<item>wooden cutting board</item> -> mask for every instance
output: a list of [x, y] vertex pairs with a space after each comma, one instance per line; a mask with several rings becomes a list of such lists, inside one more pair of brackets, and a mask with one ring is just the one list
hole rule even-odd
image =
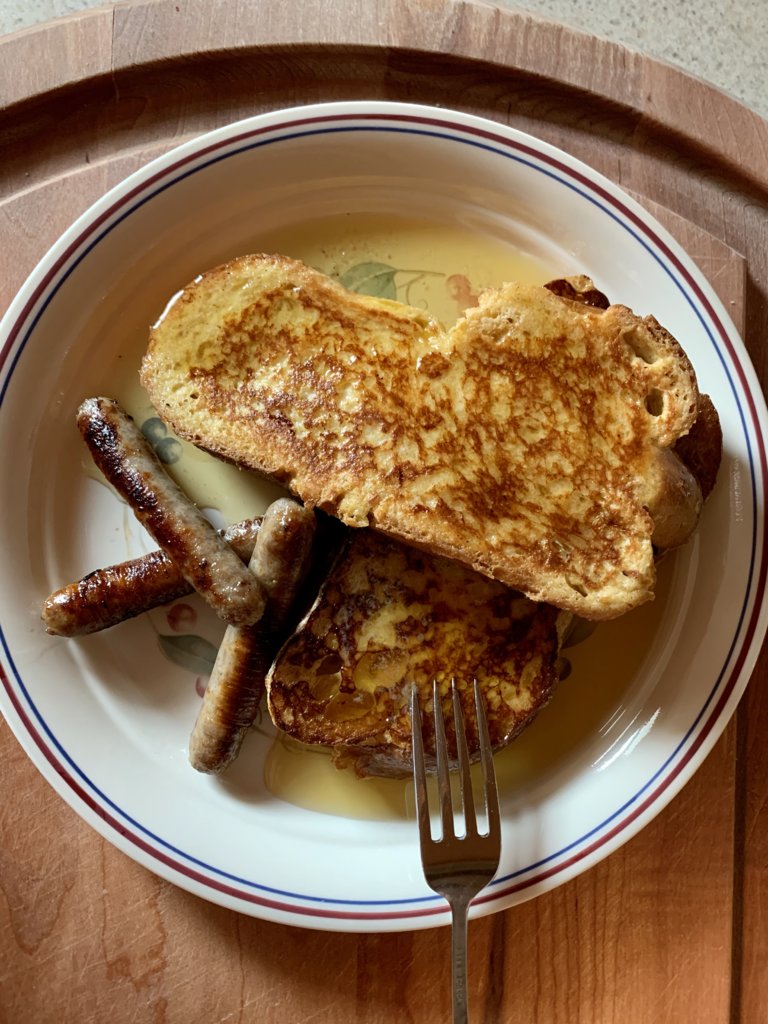
[[[0, 308], [4, 308], [49, 243], [94, 199], [147, 159], [195, 134], [263, 110], [325, 100], [375, 97], [447, 105], [518, 127], [562, 147], [636, 194], [699, 263], [741, 330], [763, 383], [768, 367], [768, 124], [712, 87], [643, 56], [528, 15], [450, 0], [261, 1], [213, 0], [195, 3], [149, 0], [100, 10], [0, 40]], [[0, 1022], [57, 1022], [304, 1022], [324, 1024], [444, 1021], [450, 1019], [449, 930], [370, 936], [314, 933], [253, 920], [203, 902], [150, 874], [97, 836], [53, 793], [0, 722], [5, 784], [0, 808]], [[485, 1024], [519, 1021], [541, 1024], [758, 1023], [768, 1007], [768, 980], [763, 969], [768, 951], [768, 705], [763, 654], [738, 715], [692, 781], [649, 827], [596, 868], [543, 897], [470, 926], [472, 1018]]]

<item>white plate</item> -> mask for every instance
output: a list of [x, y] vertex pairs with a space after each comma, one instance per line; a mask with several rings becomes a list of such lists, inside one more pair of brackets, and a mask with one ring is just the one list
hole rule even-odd
[[[657, 602], [597, 631], [574, 655], [574, 673], [528, 732], [501, 758], [505, 849], [499, 875], [473, 912], [486, 915], [553, 887], [595, 864], [648, 823], [690, 777], [715, 742], [743, 692], [765, 630], [765, 407], [747, 354], [723, 308], [695, 265], [658, 223], [616, 186], [565, 153], [512, 129], [442, 109], [364, 102], [299, 108], [254, 117], [183, 145], [126, 180], [80, 218], [36, 268], [3, 320], [0, 455], [5, 562], [0, 593], [4, 714], [32, 760], [65, 800], [108, 840], [156, 873], [209, 900], [264, 918], [318, 928], [379, 932], [447, 923], [446, 906], [422, 881], [414, 822], [407, 813], [386, 811], [387, 795], [353, 782], [369, 820], [305, 809], [273, 795], [262, 776], [271, 740], [254, 732], [228, 783], [196, 775], [186, 764], [186, 742], [195, 711], [193, 642], [173, 640], [188, 633], [195, 602], [168, 621], [165, 610], [80, 641], [45, 636], [37, 618], [42, 597], [71, 578], [144, 549], [146, 540], [111, 493], [92, 478], [72, 419], [82, 397], [107, 390], [126, 364], [132, 372], [148, 326], [174, 292], [198, 272], [320, 216], [425, 217], [525, 251], [531, 267], [559, 273], [587, 272], [613, 300], [654, 315], [678, 337], [693, 361], [702, 388], [714, 397], [725, 432], [721, 475], [694, 541], [663, 565]], [[192, 666], [192, 673], [164, 658], [155, 636], [162, 631], [172, 652]]]

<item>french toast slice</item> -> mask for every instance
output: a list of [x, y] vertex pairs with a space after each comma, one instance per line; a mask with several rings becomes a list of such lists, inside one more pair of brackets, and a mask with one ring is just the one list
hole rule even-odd
[[460, 562], [537, 600], [598, 620], [615, 617], [652, 598], [655, 583], [654, 550], [682, 544], [697, 524], [702, 498], [696, 479], [673, 449], [696, 420], [700, 396], [692, 366], [679, 344], [653, 317], [640, 318], [626, 307], [585, 300], [597, 290], [585, 279], [564, 296], [542, 287], [510, 283], [488, 292], [449, 330], [422, 310], [349, 292], [334, 280], [298, 262], [279, 256], [244, 256], [200, 276], [173, 301], [153, 329], [140, 376], [158, 412], [182, 436], [220, 456], [279, 481], [306, 504], [323, 509], [353, 527], [370, 526], [394, 538]]
[[[470, 753], [478, 751], [474, 724], [472, 681], [477, 678], [484, 696], [492, 745], [497, 750], [509, 743], [548, 702], [559, 679], [558, 652], [573, 615], [533, 602], [503, 585], [454, 562], [396, 542], [368, 529], [353, 530], [311, 610], [281, 650], [267, 675], [268, 710], [276, 726], [294, 739], [331, 748], [338, 767], [353, 767], [360, 776], [403, 776], [412, 771], [410, 704], [411, 686], [418, 686], [423, 707], [432, 707], [432, 680], [437, 680], [444, 699], [450, 750], [453, 715], [449, 711], [451, 678], [455, 678], [465, 710]], [[434, 756], [434, 734], [425, 732], [426, 754]], [[431, 728], [431, 715], [426, 715], [425, 730]]]

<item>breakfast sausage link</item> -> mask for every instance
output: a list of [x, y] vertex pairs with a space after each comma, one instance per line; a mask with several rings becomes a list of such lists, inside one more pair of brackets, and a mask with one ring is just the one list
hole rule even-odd
[[284, 638], [289, 618], [310, 565], [315, 534], [315, 515], [290, 499], [279, 499], [267, 509], [260, 528], [249, 567], [261, 582], [267, 595], [266, 613], [259, 623], [244, 627], [227, 627], [189, 743], [189, 758], [193, 767], [202, 772], [220, 773], [237, 757], [248, 728], [253, 724], [263, 695], [266, 675]]
[[[65, 637], [73, 637], [93, 633], [110, 627], [193, 592], [193, 588], [181, 574], [164, 550], [157, 550], [137, 558], [93, 571], [81, 579], [57, 590], [46, 599], [41, 615], [48, 634]], [[228, 528], [222, 536], [243, 562], [248, 562], [253, 550], [261, 519], [249, 519]]]
[[131, 506], [137, 518], [171, 559], [187, 582], [203, 597], [220, 618], [234, 625], [250, 624], [259, 620], [265, 608], [265, 595], [257, 580], [198, 509], [167, 474], [134, 421], [114, 401], [104, 398], [92, 398], [85, 401], [78, 410], [77, 423], [96, 464], [107, 479]]

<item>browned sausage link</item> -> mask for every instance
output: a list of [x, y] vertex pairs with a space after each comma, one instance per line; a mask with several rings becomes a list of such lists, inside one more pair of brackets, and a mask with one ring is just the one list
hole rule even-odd
[[113, 401], [104, 397], [85, 400], [78, 412], [77, 423], [97, 466], [122, 497], [130, 504], [138, 519], [175, 564], [183, 576], [221, 618], [234, 625], [245, 625], [259, 620], [265, 608], [265, 595], [257, 580], [198, 509], [167, 474], [134, 421]]
[[279, 499], [269, 507], [263, 519], [249, 567], [260, 579], [267, 593], [267, 606], [263, 619], [255, 625], [239, 628], [227, 627], [189, 743], [189, 760], [198, 771], [216, 773], [223, 771], [237, 756], [248, 728], [253, 724], [262, 698], [266, 674], [283, 639], [286, 623], [310, 564], [315, 531], [315, 515], [289, 499]]
[[[96, 570], [51, 594], [44, 603], [41, 616], [48, 633], [64, 637], [71, 637], [93, 633], [110, 627], [193, 592], [193, 588], [184, 578], [166, 553], [159, 549], [135, 559]], [[253, 551], [260, 519], [249, 519], [230, 527], [222, 535], [243, 562], [247, 562]]]

